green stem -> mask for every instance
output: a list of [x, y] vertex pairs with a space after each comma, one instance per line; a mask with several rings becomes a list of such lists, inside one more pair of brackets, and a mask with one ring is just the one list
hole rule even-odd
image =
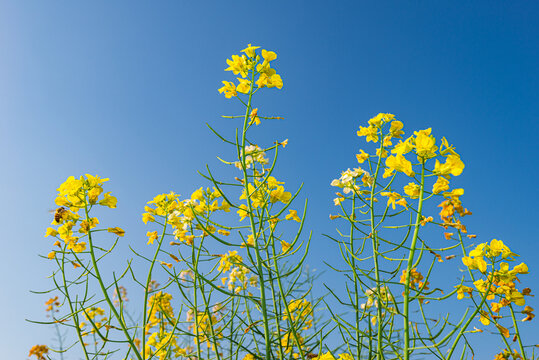
[[[248, 182], [247, 167], [245, 162], [246, 152], [245, 154], [246, 136], [246, 132], [251, 108], [251, 104], [253, 92], [253, 86], [255, 73], [253, 69], [252, 74], [249, 95], [242, 131], [241, 148], [241, 161], [244, 180], [244, 190], [247, 196], [247, 200], [250, 224], [251, 232], [254, 238], [256, 232], [253, 214], [253, 209], [248, 187], [249, 181]], [[262, 260], [260, 252], [260, 248], [258, 242], [255, 242], [256, 265], [260, 283], [261, 303], [261, 307], [264, 326], [265, 350], [265, 356], [266, 360], [271, 360], [271, 344], [270, 333], [267, 309], [266, 300], [264, 277], [262, 265]]]
[[417, 213], [415, 226], [409, 253], [405, 278], [404, 298], [403, 302], [404, 334], [404, 359], [409, 360], [411, 355], [410, 346], [409, 310], [410, 294], [410, 273], [411, 271], [415, 253], [421, 219], [424, 193], [425, 173], [425, 163], [423, 159], [422, 163], [422, 167], [420, 187], [420, 192]]
[[[374, 197], [377, 179], [379, 174], [381, 164], [382, 154], [384, 150], [383, 146], [383, 139], [382, 141], [380, 147], [380, 154], [379, 154], [376, 168], [376, 172], [374, 175], [374, 179], [371, 190], [369, 208], [370, 206], [370, 213], [371, 237], [373, 254], [373, 258], [375, 269], [376, 295], [378, 300], [377, 313], [377, 359], [384, 359], [382, 347], [382, 310], [381, 306], [382, 302], [380, 296], [380, 272], [378, 258], [379, 254], [378, 250], [379, 244], [376, 234], [374, 207]], [[380, 136], [382, 140], [384, 135], [380, 129]]]
[[[92, 231], [88, 231], [89, 250], [91, 257], [92, 265], [95, 271], [96, 278], [98, 282], [106, 301], [109, 307], [113, 313], [119, 324], [126, 338], [138, 359], [143, 360], [143, 358], [136, 347], [132, 339], [122, 318], [118, 313], [115, 308], [112, 302], [105, 286], [101, 275], [98, 268], [92, 238]], [[90, 222], [89, 212], [87, 203], [85, 200], [85, 211], [86, 221]]]
[[516, 320], [512, 304], [509, 304], [509, 306], [514, 327], [516, 336], [518, 340], [519, 346], [523, 359], [526, 360], [526, 357], [524, 349], [519, 331], [518, 325]]
[[69, 295], [69, 292], [65, 275], [65, 246], [62, 255], [62, 265], [60, 266], [61, 270], [64, 288], [64, 292], [68, 302], [77, 334], [78, 338], [84, 353], [86, 360], [89, 360], [89, 356], [85, 345], [82, 337], [79, 320], [77, 312], [73, 309], [73, 304]]
[[[352, 270], [354, 277], [355, 313], [355, 317], [356, 327], [355, 331], [356, 335], [356, 355], [358, 360], [362, 359], [361, 358], [361, 347], [360, 326], [359, 297], [358, 276], [355, 265], [355, 258], [353, 255], [351, 259], [351, 264]], [[349, 238], [350, 242], [350, 249], [351, 253], [355, 255], [354, 245], [354, 241], [353, 232], [355, 227], [353, 222], [352, 224], [350, 228], [350, 234]], [[352, 202], [352, 210], [350, 220], [352, 222], [354, 221], [355, 217], [355, 207], [356, 195], [354, 191], [354, 196]]]

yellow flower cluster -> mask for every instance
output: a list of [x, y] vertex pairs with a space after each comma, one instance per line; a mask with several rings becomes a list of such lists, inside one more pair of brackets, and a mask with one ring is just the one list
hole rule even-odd
[[523, 360], [523, 358], [514, 348], [512, 352], [506, 349], [503, 350], [503, 351], [497, 354], [496, 355], [494, 359], [495, 360]]
[[[247, 191], [244, 189], [240, 198], [244, 200], [249, 198], [251, 202], [251, 206], [254, 208], [261, 208], [265, 206], [269, 203], [281, 202], [287, 204], [293, 195], [289, 192], [285, 191], [285, 187], [281, 185], [285, 183], [278, 181], [273, 177], [269, 176], [266, 181], [263, 181], [255, 178], [254, 183], [247, 184]], [[247, 204], [241, 204], [237, 212], [240, 217], [240, 221], [249, 216]]]
[[[424, 290], [428, 290], [429, 288], [428, 286], [429, 282], [423, 282], [424, 277], [416, 268], [412, 268], [409, 275], [410, 279], [410, 288], [413, 289]], [[400, 283], [405, 283], [406, 281], [406, 270], [403, 270], [402, 274], [400, 278]]]
[[[415, 177], [412, 164], [404, 155], [414, 150], [420, 163], [424, 163], [429, 159], [439, 156], [445, 157], [443, 164], [437, 158], [433, 172], [439, 178], [433, 188], [435, 194], [449, 189], [449, 181], [448, 179], [450, 175], [457, 176], [461, 174], [464, 168], [464, 163], [460, 160], [460, 156], [455, 152], [454, 147], [449, 145], [446, 139], [442, 138], [439, 148], [436, 144], [436, 139], [431, 133], [431, 128], [423, 130], [415, 131], [414, 135], [398, 143], [393, 146], [392, 139], [401, 139], [404, 134], [402, 121], [395, 120], [395, 114], [380, 113], [375, 117], [369, 120], [369, 127], [360, 126], [360, 130], [357, 133], [358, 136], [365, 136], [367, 142], [371, 141], [377, 143], [382, 136], [383, 142], [377, 150], [377, 156], [387, 159], [385, 161], [386, 168], [383, 175], [384, 178], [393, 176], [395, 172], [401, 172], [410, 177]], [[356, 155], [358, 162], [362, 163], [370, 158], [370, 155], [360, 149], [360, 153]], [[419, 190], [410, 188], [408, 192], [412, 193], [413, 198], [419, 197]], [[384, 134], [384, 125], [390, 122], [390, 128]], [[388, 156], [390, 147], [392, 155]]]
[[[293, 334], [292, 335], [292, 331], [288, 331], [283, 335], [281, 336], [280, 341], [281, 345], [284, 349], [285, 353], [290, 353], [293, 351], [296, 344], [296, 341]], [[297, 333], [297, 337], [298, 341], [300, 347], [303, 348], [304, 346], [305, 339]], [[300, 354], [294, 353], [294, 358], [298, 358]]]
[[270, 175], [265, 182], [255, 179], [253, 184], [249, 183], [247, 186], [249, 195], [244, 189], [240, 199], [246, 199], [249, 197], [254, 208], [259, 208], [264, 206], [268, 202], [275, 203], [279, 201], [283, 203], [288, 203], [291, 198], [291, 193], [285, 191], [285, 188], [281, 185], [285, 183], [278, 181]]
[[46, 359], [45, 355], [48, 354], [49, 350], [49, 348], [45, 345], [35, 345], [30, 349], [28, 357], [29, 356], [34, 356], [38, 359], [36, 360], [44, 360]]
[[146, 334], [149, 334], [150, 329], [160, 324], [164, 325], [168, 323], [173, 324], [172, 320], [174, 319], [174, 312], [171, 304], [172, 296], [173, 295], [160, 291], [148, 298], [148, 322], [145, 328]]
[[[55, 203], [61, 207], [56, 210], [54, 216], [54, 220], [51, 225], [61, 225], [56, 229], [49, 227], [46, 231], [45, 237], [51, 236], [59, 238], [64, 241], [67, 250], [71, 250], [78, 253], [83, 252], [86, 248], [86, 242], [78, 240], [80, 237], [74, 235], [73, 229], [77, 224], [80, 219], [78, 212], [81, 209], [89, 209], [96, 204], [116, 209], [117, 199], [108, 192], [103, 194], [103, 189], [102, 184], [110, 179], [103, 179], [97, 176], [87, 174], [77, 179], [71, 175], [57, 190], [58, 194]], [[95, 217], [80, 221], [78, 232], [85, 235], [99, 224], [99, 220]], [[114, 233], [120, 236], [124, 235], [125, 231], [118, 227], [108, 228], [108, 232]], [[56, 254], [54, 251], [48, 254], [49, 259], [53, 259]], [[54, 244], [60, 246], [59, 241]]]
[[107, 178], [103, 179], [96, 175], [96, 176], [87, 174], [76, 179], [71, 175], [58, 189], [58, 195], [55, 201], [58, 206], [63, 206], [71, 208], [72, 211], [76, 211], [81, 208], [83, 208], [87, 205], [93, 205], [98, 204], [112, 208], [115, 208], [118, 200], [109, 193], [103, 193], [103, 198], [99, 201], [99, 197], [103, 192], [102, 184], [110, 179]]
[[394, 302], [394, 298], [391, 294], [389, 288], [385, 286], [381, 286], [378, 290], [379, 291], [378, 296], [376, 292], [378, 288], [374, 287], [365, 291], [365, 295], [367, 296], [367, 301], [359, 306], [364, 310], [368, 310], [373, 306], [377, 308], [378, 306], [378, 300], [382, 301], [383, 307], [387, 309], [390, 302]]
[[[516, 282], [520, 282], [516, 275], [528, 273], [528, 266], [524, 263], [515, 266], [510, 271], [508, 262], [499, 262], [499, 268], [495, 270], [494, 266], [498, 257], [504, 260], [510, 261], [514, 261], [514, 257], [519, 255], [514, 253], [500, 240], [493, 239], [490, 243], [484, 243], [477, 245], [475, 249], [469, 252], [468, 256], [462, 258], [463, 264], [472, 270], [478, 270], [486, 275], [488, 265], [485, 259], [489, 260], [492, 265], [492, 270], [487, 274], [486, 279], [478, 279], [473, 283], [477, 291], [482, 294], [486, 294], [488, 300], [500, 299], [490, 303], [492, 312], [499, 313], [502, 308], [508, 306], [512, 303], [518, 306], [525, 306], [525, 301], [524, 296], [532, 294], [528, 287], [520, 291], [516, 288]], [[471, 296], [473, 289], [462, 285], [457, 289], [458, 299], [463, 299], [465, 292]], [[534, 318], [533, 310], [530, 306], [522, 312], [527, 315], [523, 321], [528, 321]], [[481, 320], [483, 324], [488, 325], [490, 321], [487, 313], [481, 315]]]
[[45, 302], [46, 308], [46, 312], [56, 312], [59, 310], [55, 310], [55, 307], [59, 307], [60, 306], [60, 302], [58, 300], [58, 296], [53, 297], [55, 298], [51, 298]]
[[395, 210], [395, 204], [400, 205], [406, 208], [408, 208], [408, 206], [406, 200], [401, 195], [396, 192], [381, 192], [380, 195], [388, 197], [387, 205], [388, 207], [392, 204], [392, 209]]
[[246, 290], [249, 285], [254, 287], [258, 286], [258, 277], [255, 275], [249, 277], [247, 276], [251, 271], [243, 265], [243, 258], [235, 251], [229, 251], [228, 253], [221, 256], [220, 263], [218, 269], [221, 273], [230, 272], [227, 277], [223, 277], [221, 278], [223, 285], [227, 284], [228, 289], [233, 292], [237, 293], [242, 290]]
[[[196, 335], [194, 339], [195, 345], [197, 342], [197, 335], [199, 340], [200, 344], [206, 343], [207, 348], [212, 348], [215, 352], [215, 347], [213, 341], [209, 341], [212, 337], [212, 331], [218, 338], [222, 338], [222, 326], [216, 324], [221, 320], [220, 316], [219, 311], [214, 311], [221, 309], [220, 305], [213, 308], [213, 313], [209, 314], [208, 312], [202, 311], [197, 312], [196, 324], [195, 319], [194, 312], [191, 308], [189, 311], [187, 321], [192, 321], [193, 323], [189, 326], [189, 330], [193, 331], [194, 335]], [[219, 345], [219, 342], [216, 343]]]
[[336, 358], [329, 352], [324, 353], [326, 354], [318, 354], [318, 356], [312, 358], [315, 360], [352, 360], [355, 358], [351, 355], [346, 353], [339, 354], [339, 356], [340, 357]]
[[[87, 332], [86, 331], [82, 333], [82, 336], [86, 336], [96, 331], [96, 329], [100, 329], [109, 319], [105, 316], [105, 310], [99, 307], [94, 306], [83, 310], [84, 314], [87, 321], [91, 321], [93, 324], [91, 330]], [[86, 325], [85, 321], [79, 324], [80, 329], [84, 329]]]
[[[241, 149], [241, 154], [239, 157], [241, 160], [245, 156], [245, 165], [246, 169], [250, 169], [256, 162], [262, 165], [266, 165], [269, 164], [269, 160], [266, 157], [265, 151], [256, 145], [249, 145]], [[234, 164], [238, 169], [242, 169], [242, 162], [237, 160]]]
[[462, 261], [464, 265], [471, 269], [477, 269], [484, 273], [486, 272], [487, 268], [487, 264], [483, 257], [486, 257], [492, 260], [501, 254], [502, 259], [514, 260], [513, 257], [517, 254], [512, 253], [508, 247], [500, 240], [493, 239], [490, 243], [484, 243], [477, 245], [475, 249], [469, 252], [468, 256], [463, 257]]
[[[221, 193], [216, 188], [204, 190], [202, 187], [192, 193], [190, 199], [181, 200], [179, 195], [172, 192], [168, 194], [161, 194], [157, 196], [145, 206], [145, 213], [142, 214], [142, 219], [144, 223], [155, 222], [156, 216], [166, 218], [168, 223], [173, 227], [175, 239], [179, 240], [184, 243], [191, 245], [196, 237], [192, 233], [192, 228], [203, 231], [201, 236], [205, 236], [216, 231], [215, 227], [209, 226], [205, 229], [201, 227], [198, 223], [193, 226], [196, 216], [208, 217], [213, 212], [220, 210], [226, 212], [230, 212], [230, 205], [225, 199], [220, 204], [217, 199], [221, 197]], [[148, 244], [152, 244], [158, 237], [157, 231], [147, 231]]]
[[[369, 187], [373, 185], [374, 179], [368, 172], [364, 170], [360, 167], [359, 167], [352, 170], [348, 169], [342, 172], [340, 179], [335, 179], [331, 182], [331, 186], [340, 187], [346, 195], [352, 191], [359, 194], [366, 194], [370, 193], [370, 190], [361, 190], [360, 186]], [[362, 180], [358, 183], [357, 179]]]
[[[312, 306], [310, 302], [303, 298], [301, 299], [296, 299], [289, 302], [288, 306], [288, 310], [290, 313], [292, 323], [300, 322], [302, 326], [301, 330], [306, 330], [310, 329], [313, 325], [313, 311]], [[285, 314], [283, 317], [283, 322], [290, 318]]]
[[462, 217], [468, 215], [472, 214], [470, 211], [463, 207], [460, 197], [464, 194], [464, 189], [459, 188], [443, 194], [445, 200], [437, 206], [442, 208], [439, 214], [441, 219], [443, 223], [444, 228], [452, 227], [461, 231], [464, 233], [468, 233], [466, 227], [462, 224], [460, 220], [455, 217], [455, 213]]
[[180, 347], [177, 342], [177, 336], [171, 332], [167, 332], [163, 330], [158, 332], [155, 332], [150, 335], [145, 345], [145, 352], [148, 358], [158, 357], [161, 360], [169, 359], [172, 354], [176, 358], [181, 357], [185, 357], [188, 353], [189, 349]]
[[[226, 60], [228, 67], [224, 71], [232, 71], [233, 74], [242, 76], [237, 78], [239, 84], [227, 81], [222, 82], [224, 86], [219, 89], [219, 93], [224, 93], [226, 98], [238, 97], [238, 93], [247, 94], [253, 88], [276, 88], [280, 89], [284, 86], [281, 76], [277, 74], [275, 69], [271, 67], [270, 63], [276, 59], [277, 55], [275, 52], [262, 49], [261, 56], [255, 51], [261, 47], [249, 45], [248, 47], [242, 50], [244, 54], [240, 55], [232, 55], [232, 58]], [[258, 76], [257, 80], [252, 84], [253, 79]]]
[[222, 272], [226, 272], [230, 270], [232, 266], [241, 266], [243, 261], [243, 259], [239, 254], [238, 256], [237, 251], [230, 251], [226, 254], [221, 256], [220, 263], [218, 270], [218, 271]]

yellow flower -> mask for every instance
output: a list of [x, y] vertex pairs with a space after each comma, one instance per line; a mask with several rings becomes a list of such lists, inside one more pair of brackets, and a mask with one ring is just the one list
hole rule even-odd
[[443, 191], [445, 191], [449, 189], [449, 181], [443, 177], [439, 176], [437, 180], [433, 186], [432, 191], [435, 194], [437, 194]]
[[249, 93], [250, 87], [251, 87], [251, 83], [250, 80], [247, 79], [237, 78], [239, 82], [239, 83], [236, 88], [236, 89], [238, 92], [246, 94]]
[[436, 156], [435, 151], [437, 150], [437, 146], [435, 145], [436, 139], [431, 135], [431, 128], [427, 128], [429, 129], [419, 131], [414, 133], [416, 136], [415, 140], [415, 144], [416, 152], [419, 158], [423, 158], [428, 159]]
[[240, 199], [247, 199], [249, 198], [253, 207], [256, 208], [264, 206], [265, 200], [265, 195], [262, 189], [257, 190], [255, 186], [253, 184], [249, 183], [248, 185], [247, 183], [247, 190], [249, 194], [247, 197], [247, 193], [244, 188], [241, 197], [240, 195]]
[[395, 210], [395, 204], [398, 204], [406, 207], [406, 202], [404, 202], [404, 205], [402, 202], [398, 202], [396, 201], [402, 198], [402, 196], [396, 192], [381, 192], [380, 195], [382, 196], [386, 196], [388, 197], [387, 206], [392, 205], [393, 210]]
[[246, 48], [240, 51], [243, 52], [249, 57], [252, 58], [254, 58], [256, 54], [255, 50], [261, 47], [257, 46], [253, 46], [250, 44], [248, 44], [247, 48]]
[[366, 140], [367, 142], [371, 141], [375, 143], [378, 141], [378, 130], [376, 127], [372, 126], [366, 127], [360, 126], [360, 130], [356, 132], [358, 136], [366, 136]]
[[510, 249], [500, 240], [493, 239], [490, 244], [489, 251], [489, 255], [493, 257], [495, 257], [501, 254], [503, 259], [505, 259], [509, 257], [511, 257], [516, 254], [512, 253]]
[[45, 355], [48, 354], [49, 350], [47, 346], [45, 345], [35, 345], [30, 349], [28, 357], [29, 355], [29, 357], [33, 355], [34, 356], [38, 359], [36, 360], [44, 360], [46, 359]]
[[440, 153], [440, 154], [445, 156], [448, 153], [452, 155], [459, 156], [455, 151], [453, 146], [448, 144], [448, 142], [446, 138], [444, 136], [441, 140]]
[[493, 302], [492, 301], [491, 306], [492, 311], [498, 313], [501, 309], [504, 306], [500, 303]]
[[403, 142], [399, 141], [391, 151], [391, 153], [397, 154], [404, 155], [408, 153], [412, 150], [413, 150], [413, 146], [411, 142], [411, 138], [410, 138]]
[[329, 352], [324, 353], [326, 354], [321, 354], [315, 359], [318, 360], [335, 360], [335, 357]]
[[224, 92], [226, 98], [229, 98], [237, 96], [237, 93], [235, 84], [233, 82], [223, 81], [221, 82], [225, 85], [224, 86], [218, 89], [219, 93], [223, 93]]
[[523, 311], [520, 312], [526, 315], [526, 318], [522, 319], [521, 321], [531, 321], [535, 316], [535, 314], [533, 314], [534, 309], [532, 307], [528, 306], [526, 306]]
[[[405, 173], [407, 175], [411, 177], [412, 177], [416, 174], [412, 171], [412, 166], [411, 162], [406, 159], [403, 155], [399, 154], [395, 155], [397, 156], [390, 156], [386, 159], [385, 163], [386, 165], [390, 170], [390, 171], [394, 170]], [[384, 177], [387, 177], [386, 174], [384, 174]]]
[[74, 225], [74, 223], [70, 221], [63, 224], [63, 225], [58, 228], [58, 232], [61, 239], [66, 240], [71, 237], [73, 236], [72, 228]]
[[85, 174], [86, 178], [86, 181], [90, 189], [91, 188], [97, 187], [101, 185], [105, 182], [109, 181], [109, 178], [101, 178], [97, 175], [94, 176], [89, 174]]
[[255, 247], [255, 240], [253, 235], [251, 234], [250, 234], [247, 239], [247, 241], [242, 243], [240, 246], [241, 248], [245, 248], [247, 246]]
[[200, 187], [200, 188], [193, 192], [191, 196], [191, 200], [205, 201], [204, 200], [204, 192], [202, 187]]
[[277, 58], [277, 54], [275, 52], [271, 51], [267, 51], [263, 49], [261, 53], [263, 58], [264, 58], [265, 62], [269, 62], [274, 60]]
[[170, 269], [174, 266], [170, 263], [167, 263], [163, 261], [160, 261], [160, 264], [164, 266], [166, 266]]
[[228, 236], [230, 235], [230, 231], [220, 229], [216, 231], [218, 232], [218, 233], [224, 236]]
[[458, 155], [448, 155], [444, 164], [441, 164], [437, 159], [436, 161], [434, 171], [435, 174], [444, 175], [448, 175], [450, 174], [454, 176], [458, 176], [462, 173], [465, 166]]
[[238, 256], [237, 251], [230, 251], [226, 254], [221, 256], [220, 263], [218, 270], [218, 271], [223, 272], [229, 271], [230, 270], [232, 266], [236, 266], [241, 265], [242, 261], [243, 263], [243, 259], [239, 254]]
[[58, 235], [58, 230], [57, 232], [54, 228], [48, 227], [46, 230], [45, 238], [46, 237], [50, 236], [54, 236]]
[[521, 263], [513, 268], [512, 272], [516, 273], [517, 274], [528, 274], [528, 267], [525, 263]]
[[95, 228], [99, 223], [99, 221], [96, 217], [92, 218], [88, 221], [87, 220], [83, 220], [80, 224], [80, 227], [79, 232], [84, 234], [88, 233], [90, 229]]
[[356, 154], [356, 156], [358, 163], [362, 163], [367, 160], [369, 159], [369, 154], [365, 153], [364, 151], [360, 149], [360, 153], [358, 154]]
[[47, 256], [47, 258], [52, 260], [53, 259], [55, 258], [56, 254], [56, 252], [55, 251], [51, 251]]
[[77, 253], [79, 253], [85, 250], [86, 248], [86, 243], [84, 242], [78, 242], [72, 246], [72, 250]]
[[225, 212], [230, 212], [230, 210], [231, 204], [229, 203], [225, 200], [223, 200], [222, 205], [221, 203], [220, 210], [221, 210]]
[[257, 125], [261, 124], [260, 123], [260, 118], [258, 116], [258, 108], [254, 108], [251, 112], [249, 116], [251, 120], [250, 123], [250, 124], [255, 123]]
[[70, 176], [65, 182], [60, 185], [60, 187], [56, 190], [58, 191], [60, 196], [64, 196], [75, 195], [82, 189], [83, 185], [83, 181], [75, 179], [74, 176]]
[[98, 198], [98, 197], [103, 191], [104, 190], [100, 187], [95, 187], [88, 191], [88, 196], [89, 202], [90, 204], [94, 204], [97, 202]]
[[116, 208], [117, 203], [117, 199], [113, 196], [110, 195], [110, 192], [108, 192], [104, 194], [104, 199], [99, 202], [100, 205], [106, 206], [110, 208]]
[[248, 216], [248, 208], [245, 204], [241, 204], [237, 212], [240, 217], [240, 221], [241, 221], [246, 217]]
[[291, 246], [291, 244], [283, 240], [281, 240], [282, 253], [286, 253], [290, 250]]
[[248, 68], [247, 59], [244, 55], [240, 56], [236, 55], [232, 55], [232, 60], [227, 59], [226, 61], [229, 66], [229, 67], [224, 70], [227, 71], [232, 71], [234, 75], [241, 74], [242, 77], [246, 77], [248, 72]]
[[489, 315], [485, 312], [481, 311], [480, 314], [480, 322], [484, 325], [486, 326], [490, 324], [490, 322]]
[[395, 203], [395, 204], [400, 205], [406, 208], [407, 210], [408, 208], [407, 204], [408, 205], [406, 201], [406, 199], [402, 198], [398, 200]]
[[154, 222], [155, 220], [155, 219], [153, 215], [149, 213], [143, 213], [142, 217], [142, 221], [146, 224], [149, 222]]
[[301, 222], [301, 218], [297, 215], [297, 211], [295, 210], [289, 210], [289, 214], [285, 216], [286, 221], [287, 220], [291, 220], [290, 219], [294, 220], [298, 222]]
[[280, 90], [283, 86], [283, 82], [280, 76], [276, 73], [274, 69], [270, 68], [269, 63], [266, 63], [257, 65], [257, 70], [261, 73], [256, 83], [259, 88], [267, 87], [270, 88], [276, 87]]
[[462, 299], [465, 297], [465, 293], [471, 296], [472, 292], [473, 292], [473, 288], [462, 285], [460, 285], [457, 290], [457, 299], [461, 300]]
[[463, 264], [469, 268], [470, 269], [477, 269], [484, 273], [486, 272], [487, 266], [486, 262], [481, 255], [477, 257], [463, 257], [462, 260]]
[[274, 202], [280, 201], [284, 203], [288, 203], [290, 201], [292, 194], [289, 192], [284, 191], [284, 187], [282, 186], [278, 186], [275, 190], [271, 191], [270, 195], [270, 199], [271, 203], [276, 203]]
[[415, 199], [419, 197], [420, 193], [420, 186], [415, 183], [410, 183], [407, 185], [403, 187], [405, 193], [411, 197], [409, 198]]
[[158, 234], [157, 231], [153, 231], [153, 232], [148, 231], [146, 235], [148, 238], [147, 246], [148, 245], [153, 244], [154, 241], [158, 238]]
[[400, 121], [394, 121], [391, 123], [390, 132], [391, 137], [396, 138], [401, 138], [404, 133], [404, 131], [402, 131], [403, 125], [404, 124]]
[[384, 122], [388, 122], [395, 119], [395, 115], [387, 113], [379, 113], [378, 115], [372, 118], [368, 121], [369, 125], [373, 126], [380, 127], [382, 126]]
[[[382, 151], [379, 150], [381, 150], [379, 147], [376, 151], [376, 156], [383, 157], [381, 158], [386, 158], [388, 155], [388, 151], [386, 149], [382, 149]], [[384, 145], [385, 147], [385, 144]]]
[[107, 231], [111, 233], [113, 233], [119, 236], [119, 237], [123, 237], [125, 235], [125, 231], [122, 229], [118, 227], [114, 227], [112, 228], [108, 228]]

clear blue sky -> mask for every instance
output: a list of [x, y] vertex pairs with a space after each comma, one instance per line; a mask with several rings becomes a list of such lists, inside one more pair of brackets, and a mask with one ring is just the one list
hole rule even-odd
[[[308, 225], [315, 232], [310, 263], [323, 270], [320, 258], [332, 245], [319, 234], [334, 232], [327, 213], [333, 211], [331, 181], [342, 170], [356, 165], [354, 155], [364, 143], [354, 132], [377, 112], [391, 112], [405, 123], [405, 130], [432, 127], [437, 136], [445, 135], [457, 148], [467, 166], [457, 183], [465, 188], [464, 204], [475, 213], [466, 221], [471, 232], [479, 234], [479, 240], [504, 239], [530, 265], [531, 275], [521, 277], [537, 291], [537, 206], [539, 89], [539, 3], [531, 1], [406, 2], [402, 1], [271, 1], [212, 1], [104, 1], [82, 2], [58, 1], [0, 1], [0, 122], [2, 258], [0, 262], [2, 325], [0, 345], [4, 359], [23, 359], [31, 345], [49, 341], [45, 328], [25, 323], [24, 318], [42, 318], [44, 297], [29, 294], [29, 289], [46, 289], [51, 265], [36, 256], [50, 251], [50, 241], [43, 238], [58, 185], [70, 175], [89, 173], [110, 177], [109, 189], [120, 199], [112, 220], [129, 230], [125, 242], [145, 241], [140, 216], [144, 203], [160, 192], [190, 193], [201, 181], [196, 172], [207, 164], [217, 167], [216, 156], [223, 148], [205, 126], [206, 122], [225, 129], [227, 124], [218, 115], [234, 113], [238, 108], [216, 91], [221, 81], [232, 77], [223, 71], [226, 59], [251, 43], [276, 51], [284, 88], [265, 97], [264, 108], [286, 120], [266, 125], [262, 139], [291, 139], [280, 159], [281, 175], [291, 187], [305, 181], [304, 193], [310, 200]], [[493, 349], [484, 349], [486, 355], [491, 358]]]

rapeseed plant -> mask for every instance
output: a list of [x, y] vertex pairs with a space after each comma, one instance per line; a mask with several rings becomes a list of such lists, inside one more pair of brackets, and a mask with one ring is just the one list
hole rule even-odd
[[[107, 275], [102, 264], [126, 233], [120, 226], [107, 227], [92, 213], [95, 207], [115, 209], [119, 201], [103, 188], [109, 179], [95, 175], [71, 176], [60, 185], [55, 203], [59, 207], [45, 236], [54, 238], [53, 249], [46, 257], [58, 265], [52, 277], [57, 295], [45, 303], [55, 326], [63, 326], [74, 334], [70, 344], [55, 349], [36, 344], [28, 354], [41, 360], [77, 347], [83, 359], [215, 359], [219, 360], [290, 359], [408, 359], [426, 354], [448, 360], [459, 350], [461, 358], [474, 353], [467, 336], [482, 329], [469, 329], [475, 320], [499, 333], [505, 347], [495, 359], [532, 359], [526, 353], [515, 314], [523, 307], [524, 321], [532, 321], [535, 315], [526, 301], [530, 288], [518, 289], [519, 276], [529, 273], [525, 263], [510, 267], [516, 256], [501, 240], [482, 243], [469, 252], [465, 237], [472, 238], [461, 218], [472, 214], [462, 204], [463, 188], [451, 188], [452, 177], [460, 176], [465, 166], [455, 148], [444, 138], [438, 141], [430, 127], [405, 138], [404, 124], [391, 113], [379, 113], [356, 133], [377, 148], [371, 151], [360, 150], [356, 157], [359, 167], [343, 171], [330, 185], [339, 189], [333, 202], [340, 211], [329, 218], [346, 223], [335, 240], [341, 252], [344, 263], [332, 266], [345, 276], [347, 293], [342, 296], [328, 289], [342, 309], [329, 304], [330, 299], [314, 299], [311, 292], [313, 277], [305, 277], [304, 266], [311, 238], [302, 235], [307, 203], [302, 208], [293, 206], [300, 190], [292, 191], [275, 174], [278, 154], [288, 143], [287, 139], [260, 146], [250, 137], [252, 128], [280, 118], [254, 105], [260, 91], [283, 89], [283, 80], [274, 67], [277, 53], [250, 44], [225, 62], [236, 79], [223, 81], [219, 93], [243, 106], [243, 115], [222, 116], [229, 121], [237, 121], [236, 135], [230, 138], [209, 127], [232, 151], [218, 160], [238, 173], [233, 179], [218, 179], [208, 166], [202, 176], [208, 185], [198, 185], [187, 197], [173, 192], [158, 194], [143, 207], [142, 220], [148, 227], [145, 240], [138, 240], [148, 251], [134, 251], [125, 268]], [[459, 250], [468, 275], [446, 295], [431, 278], [436, 264], [458, 256], [450, 251]], [[473, 302], [455, 322], [447, 316], [432, 323], [425, 307], [429, 303], [453, 299]], [[421, 235], [435, 227], [443, 228], [443, 238], [452, 245], [436, 247]], [[132, 317], [125, 285], [130, 277], [135, 298], [141, 298], [139, 318]], [[440, 220], [434, 220], [424, 203], [439, 198]], [[143, 268], [131, 266], [134, 258], [143, 262]], [[115, 237], [112, 245], [105, 246], [104, 237]], [[332, 344], [332, 336], [341, 336], [339, 344]], [[518, 347], [506, 340], [512, 335]], [[325, 301], [327, 313], [321, 313]], [[162, 285], [155, 279], [166, 279]]]

